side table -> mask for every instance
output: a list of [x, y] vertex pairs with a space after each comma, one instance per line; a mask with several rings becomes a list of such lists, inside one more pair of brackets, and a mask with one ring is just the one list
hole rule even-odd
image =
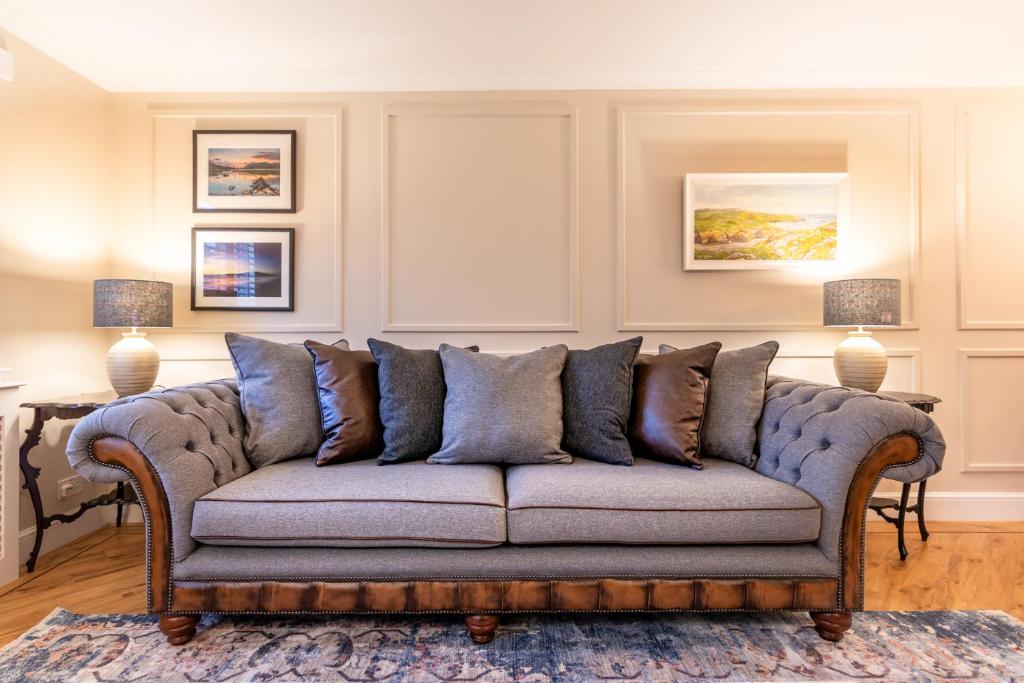
[[125, 487], [124, 481], [118, 482], [115, 490], [82, 503], [74, 513], [45, 515], [37, 481], [42, 469], [31, 464], [29, 454], [40, 441], [44, 424], [51, 419], [69, 420], [84, 417], [118, 397], [114, 391], [59, 398], [54, 400], [22, 403], [20, 407], [34, 410], [33, 424], [26, 430], [26, 437], [19, 450], [19, 465], [25, 480], [23, 487], [28, 490], [35, 516], [35, 536], [33, 548], [26, 564], [27, 572], [33, 572], [38, 558], [44, 531], [55, 523], [71, 523], [83, 515], [87, 510], [100, 506], [117, 505], [117, 526], [121, 526], [124, 505], [138, 502], [131, 487]]
[[[883, 519], [897, 527], [898, 549], [901, 561], [905, 561], [909, 554], [905, 545], [904, 534], [905, 517], [908, 512], [916, 512], [919, 533], [923, 542], [930, 536], [926, 526], [924, 509], [927, 478], [918, 482], [916, 504], [909, 505], [912, 482], [903, 482], [900, 500], [884, 497], [872, 497], [868, 507], [873, 510]], [[940, 398], [925, 394], [902, 392], [876, 392], [881, 395], [900, 400], [925, 413], [933, 412], [935, 404], [942, 402]], [[893, 509], [897, 513], [895, 517], [885, 511]]]

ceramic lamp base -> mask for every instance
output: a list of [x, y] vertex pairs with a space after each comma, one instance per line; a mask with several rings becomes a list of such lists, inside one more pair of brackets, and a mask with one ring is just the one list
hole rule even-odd
[[160, 356], [155, 346], [145, 338], [145, 333], [134, 331], [122, 334], [123, 338], [109, 349], [106, 360], [106, 368], [111, 385], [119, 396], [127, 396], [146, 392], [152, 388], [157, 378], [160, 362]]
[[860, 329], [850, 332], [848, 337], [836, 348], [834, 359], [835, 372], [840, 384], [845, 387], [874, 392], [880, 387], [887, 373], [888, 359], [883, 346], [871, 336], [871, 332]]

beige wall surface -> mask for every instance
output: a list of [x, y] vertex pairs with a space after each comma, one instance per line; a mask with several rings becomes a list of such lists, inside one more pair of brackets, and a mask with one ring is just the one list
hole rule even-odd
[[[997, 418], [1024, 413], [1024, 394], [1012, 383], [1020, 374], [1024, 324], [1017, 260], [1023, 247], [1016, 162], [1024, 145], [1024, 91], [887, 91], [820, 92], [561, 92], [291, 95], [114, 95], [114, 214], [111, 263], [119, 276], [158, 276], [175, 281], [179, 320], [191, 327], [152, 335], [166, 357], [160, 381], [170, 384], [230, 374], [220, 332], [234, 327], [281, 340], [349, 338], [357, 348], [371, 335], [411, 346], [479, 343], [484, 351], [515, 352], [558, 342], [584, 347], [643, 333], [647, 349], [719, 339], [729, 348], [775, 338], [783, 345], [773, 371], [834, 383], [830, 354], [845, 333], [821, 328], [821, 281], [842, 277], [893, 276], [903, 280], [905, 329], [877, 333], [891, 355], [886, 388], [929, 392], [944, 398], [935, 414], [951, 446], [946, 467], [929, 488], [936, 517], [1024, 518], [1024, 432], [1017, 422]], [[838, 265], [789, 271], [684, 272], [682, 265], [682, 183], [687, 172], [836, 171], [849, 173], [849, 240]], [[300, 211], [294, 216], [191, 215], [185, 189], [191, 177], [187, 130], [227, 125], [243, 128], [296, 127], [300, 132]], [[235, 225], [242, 217], [247, 224], [296, 226], [300, 240], [296, 313], [258, 314], [188, 312], [188, 235], [192, 225]], [[338, 310], [345, 324], [326, 329], [327, 311]]]
[[[92, 279], [106, 275], [110, 229], [110, 183], [112, 102], [109, 94], [1, 30], [0, 35], [16, 58], [17, 79], [12, 82], [0, 81], [0, 366], [12, 369], [7, 379], [27, 382], [21, 393], [21, 400], [44, 399], [107, 388], [103, 358], [112, 338], [107, 331], [91, 329]], [[46, 425], [42, 443], [31, 453], [34, 464], [43, 468], [39, 484], [47, 514], [77, 508], [80, 500], [98, 493], [91, 485], [81, 496], [58, 502], [56, 481], [73, 475], [62, 450], [73, 423], [53, 421]], [[46, 532], [44, 551], [100, 526], [108, 516], [92, 511], [72, 526], [56, 525]], [[19, 507], [23, 550], [30, 542], [34, 518], [27, 494], [22, 491]], [[22, 430], [31, 424], [31, 413], [23, 410], [20, 419]]]
[[[177, 329], [149, 334], [165, 357], [159, 382], [169, 385], [231, 374], [221, 334], [228, 328], [287, 341], [347, 337], [359, 349], [371, 335], [412, 347], [478, 343], [485, 352], [517, 352], [561, 341], [581, 348], [643, 333], [646, 349], [721, 340], [727, 348], [777, 339], [782, 349], [773, 371], [832, 383], [831, 352], [845, 333], [820, 328], [821, 281], [838, 277], [889, 276], [903, 280], [905, 329], [877, 333], [891, 355], [887, 388], [922, 391], [943, 397], [935, 415], [951, 445], [946, 466], [929, 487], [934, 517], [1024, 519], [1024, 437], [1018, 424], [992, 418], [1024, 412], [1024, 394], [1016, 388], [1024, 345], [1020, 280], [1014, 256], [1021, 246], [1015, 150], [1024, 146], [1024, 91], [889, 90], [808, 92], [567, 92], [110, 95], [110, 224], [103, 237], [111, 276], [167, 279], [175, 284]], [[791, 271], [685, 272], [682, 267], [682, 182], [686, 173], [724, 171], [844, 171], [850, 175], [850, 242], [836, 267]], [[296, 310], [290, 313], [192, 312], [188, 308], [192, 226], [285, 226], [297, 229]], [[298, 129], [299, 211], [295, 214], [192, 214], [190, 193], [192, 128]], [[99, 370], [104, 341], [95, 351]]]

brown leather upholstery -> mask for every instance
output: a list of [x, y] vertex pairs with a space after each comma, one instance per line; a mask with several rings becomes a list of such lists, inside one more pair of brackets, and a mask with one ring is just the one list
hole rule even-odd
[[[489, 612], [583, 610], [753, 610], [806, 609], [815, 614], [818, 629], [837, 639], [850, 622], [841, 612], [863, 609], [863, 557], [864, 521], [868, 497], [886, 468], [915, 461], [921, 454], [921, 445], [912, 434], [899, 434], [881, 441], [863, 460], [847, 496], [841, 544], [842, 572], [839, 580], [780, 577], [776, 579], [624, 579], [517, 581], [284, 582], [263, 580], [206, 582], [174, 581], [171, 574], [173, 540], [167, 503], [161, 482], [144, 457], [129, 441], [115, 437], [98, 438], [90, 444], [91, 459], [129, 472], [142, 501], [147, 523], [149, 612], [161, 614], [217, 612], [451, 612], [476, 614]], [[172, 638], [184, 638], [194, 630], [194, 621], [169, 618], [160, 621]]]
[[655, 579], [645, 580], [602, 580], [458, 581], [326, 582], [177, 582], [173, 590], [172, 612], [183, 612], [489, 612], [688, 610], [831, 610], [836, 608], [838, 581], [834, 579], [686, 580]]
[[378, 365], [369, 351], [350, 351], [308, 340], [305, 345], [312, 355], [324, 435], [324, 440], [317, 453], [316, 464], [323, 465], [377, 457], [384, 449], [383, 428], [379, 415]]
[[688, 349], [684, 349], [654, 356], [639, 356], [634, 367], [634, 388], [632, 412], [629, 427], [629, 439], [643, 454], [652, 459], [701, 468], [699, 432], [704, 413], [709, 376], [721, 344], [716, 342]]

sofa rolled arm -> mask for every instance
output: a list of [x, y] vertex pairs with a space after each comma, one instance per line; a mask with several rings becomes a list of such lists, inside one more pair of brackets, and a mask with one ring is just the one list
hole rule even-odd
[[[151, 542], [155, 523], [170, 524], [165, 534], [172, 561], [182, 559], [194, 549], [195, 543], [190, 536], [193, 503], [201, 496], [252, 470], [243, 450], [245, 425], [234, 380], [220, 380], [152, 392], [113, 401], [87, 416], [77, 424], [69, 439], [67, 454], [70, 464], [83, 476], [92, 481], [106, 483], [131, 479], [142, 502]], [[158, 514], [161, 506], [167, 507], [167, 516]]]
[[[863, 558], [863, 538], [844, 538], [844, 534], [856, 528], [863, 536], [863, 521], [868, 499], [882, 474], [904, 481], [918, 481], [940, 471], [946, 446], [938, 426], [928, 415], [901, 401], [862, 391], [770, 376], [758, 437], [759, 455], [756, 468], [759, 473], [793, 485], [814, 497], [823, 508], [818, 547], [829, 559], [846, 564], [854, 555], [859, 563]], [[858, 603], [862, 600], [862, 590], [853, 595]], [[848, 510], [848, 504], [860, 508]], [[861, 572], [863, 568], [847, 567]]]

